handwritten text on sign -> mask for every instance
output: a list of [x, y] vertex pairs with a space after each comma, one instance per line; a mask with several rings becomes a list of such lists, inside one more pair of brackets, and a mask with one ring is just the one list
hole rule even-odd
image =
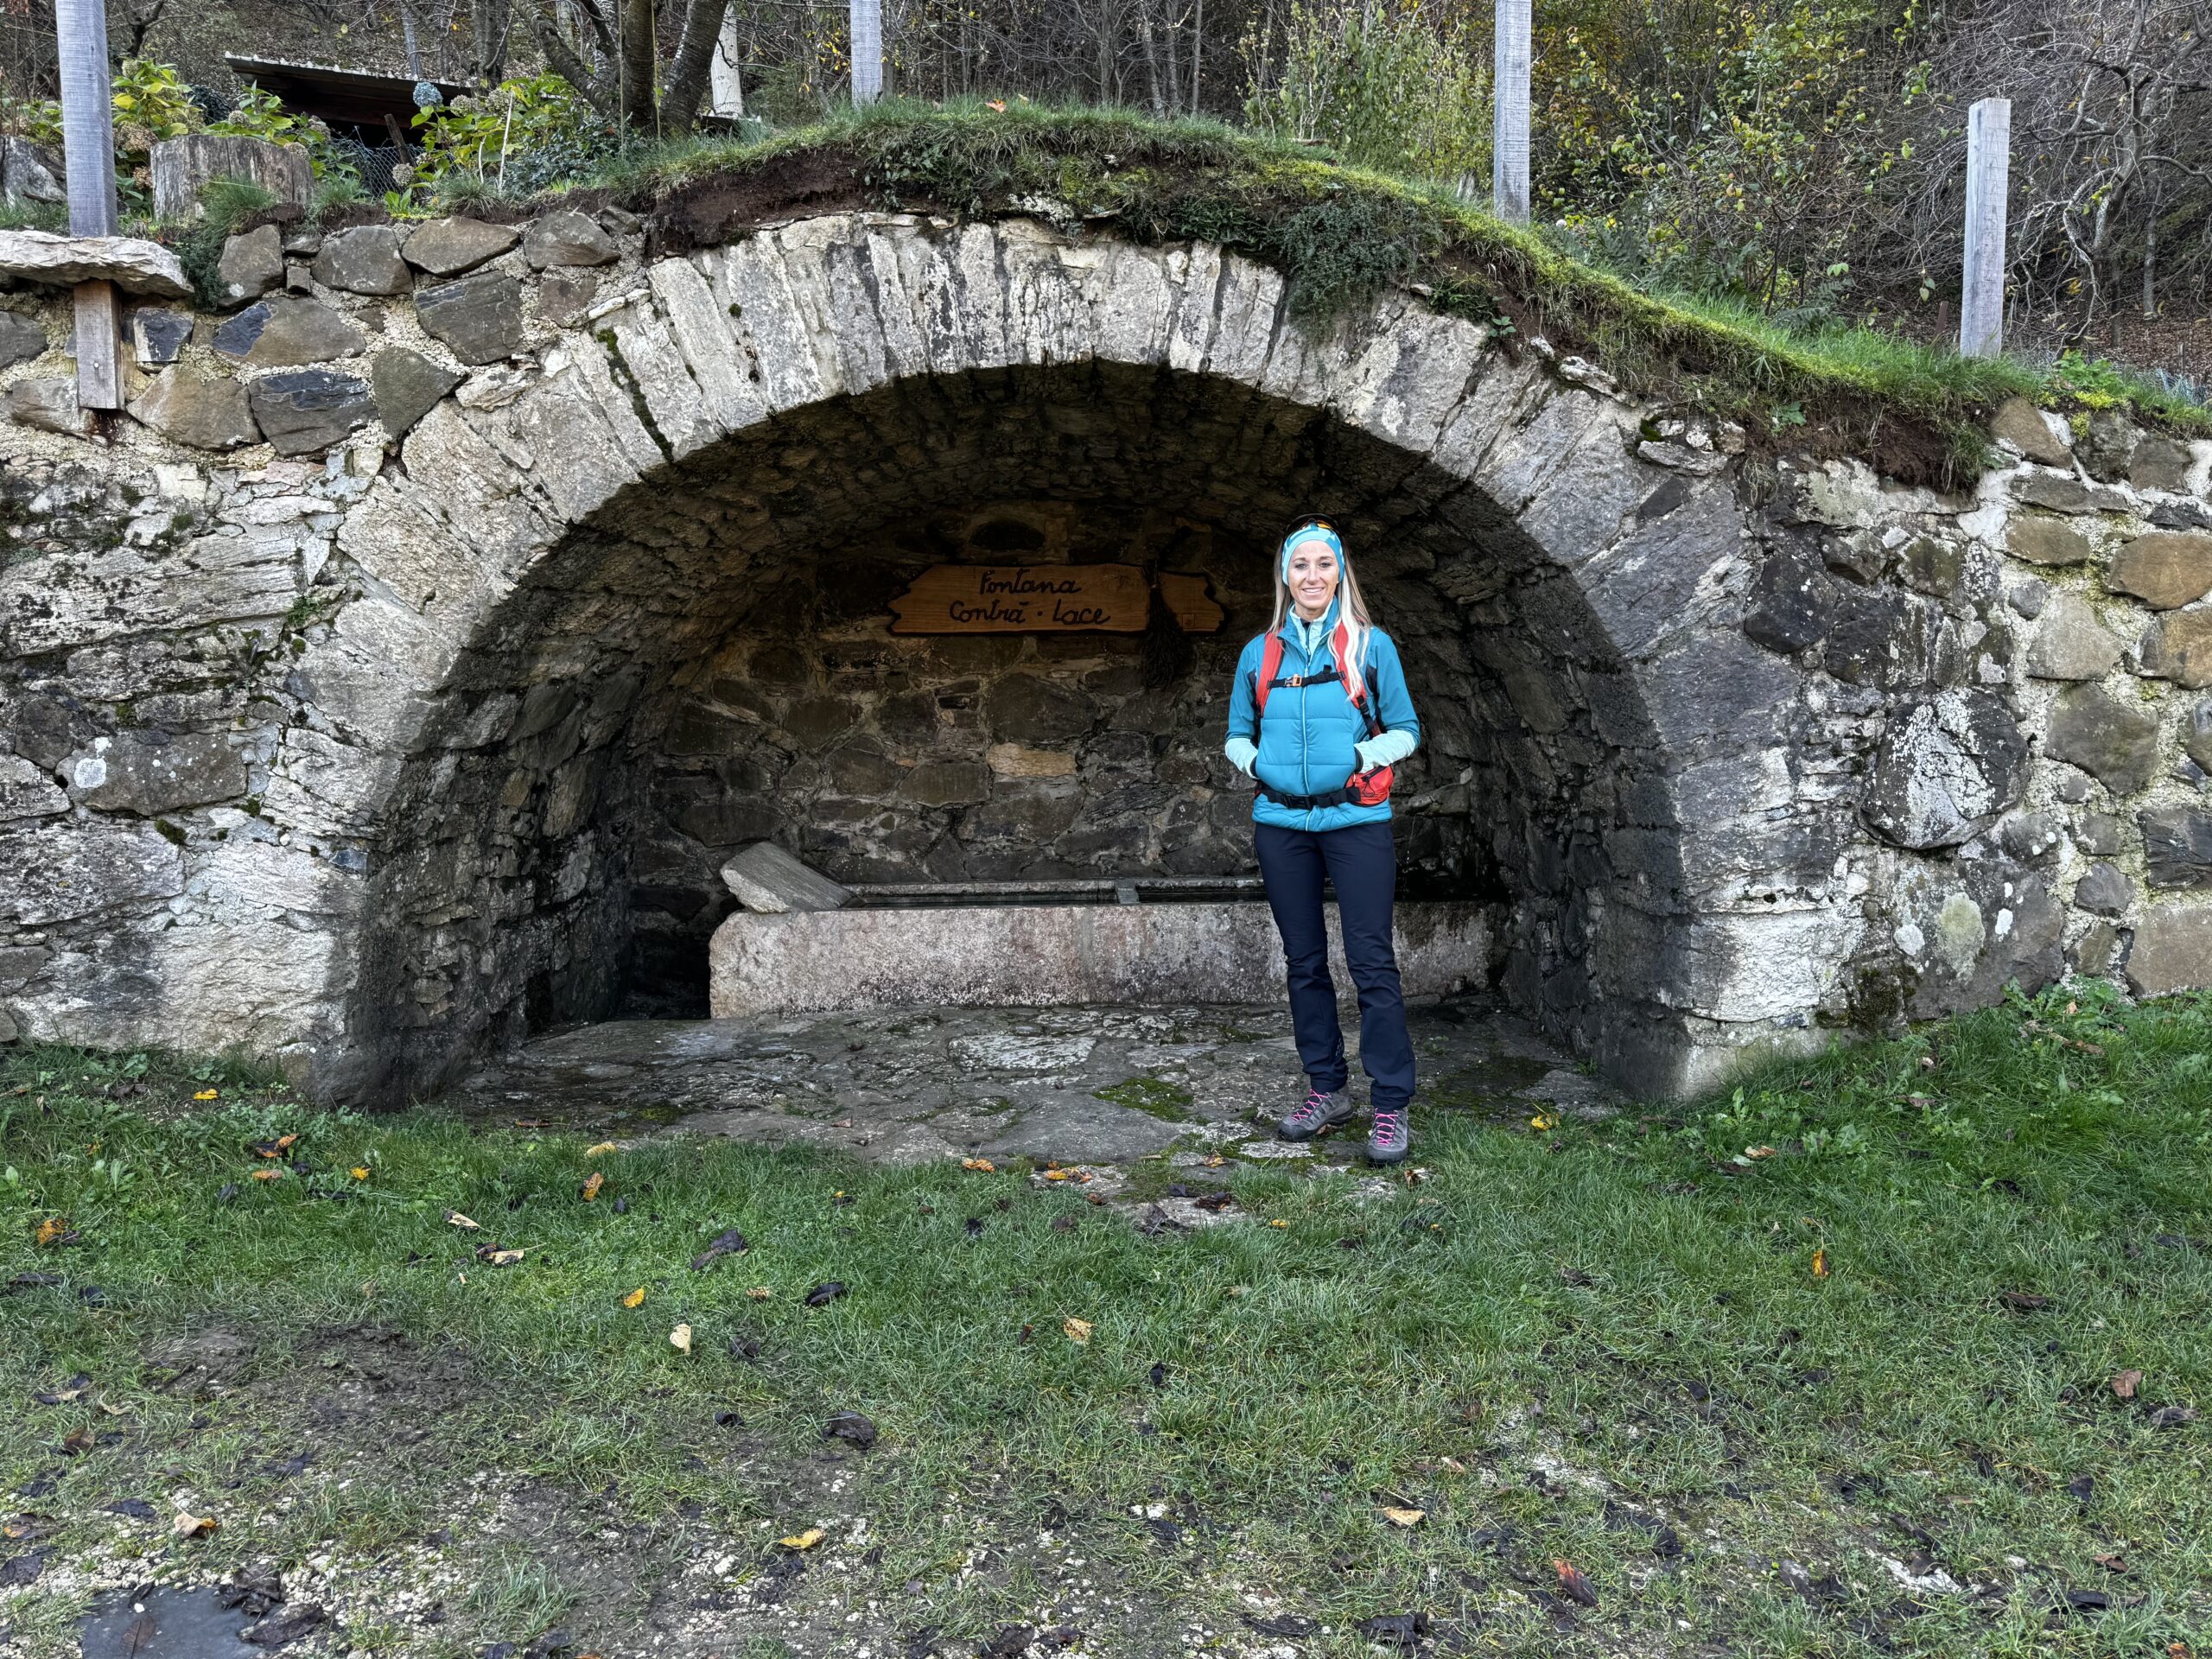
[[[1150, 601], [1147, 575], [1135, 564], [1105, 564], [1025, 566], [938, 565], [924, 571], [893, 604], [893, 633], [1084, 631], [1141, 632], [1147, 624]], [[1159, 578], [1162, 595], [1185, 632], [1212, 632], [1222, 626], [1224, 612], [1208, 594], [1208, 581], [1202, 575], [1162, 573]]]

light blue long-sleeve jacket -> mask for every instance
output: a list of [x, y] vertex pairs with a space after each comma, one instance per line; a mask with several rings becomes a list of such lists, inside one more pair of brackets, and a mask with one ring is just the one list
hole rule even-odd
[[[1255, 694], [1267, 636], [1256, 636], [1243, 648], [1236, 670], [1225, 754], [1269, 788], [1293, 796], [1314, 796], [1341, 788], [1363, 760], [1357, 745], [1366, 742], [1365, 764], [1393, 764], [1414, 750], [1421, 732], [1395, 643], [1380, 629], [1369, 630], [1364, 655], [1366, 677], [1383, 735], [1369, 741], [1366, 726], [1339, 679], [1304, 686], [1276, 686], [1270, 694], [1264, 719], [1259, 718]], [[1369, 807], [1350, 804], [1306, 810], [1288, 808], [1259, 795], [1253, 808], [1255, 823], [1317, 832], [1389, 819], [1389, 804]], [[1334, 604], [1319, 623], [1304, 624], [1294, 614], [1286, 617], [1281, 631], [1285, 644], [1279, 677], [1308, 675], [1332, 665], [1330, 641], [1338, 616]]]

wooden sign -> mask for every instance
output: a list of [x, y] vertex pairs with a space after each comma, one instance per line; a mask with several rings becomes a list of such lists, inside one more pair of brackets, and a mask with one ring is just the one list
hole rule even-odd
[[[1144, 632], [1149, 614], [1149, 586], [1144, 571], [1135, 564], [1108, 563], [1024, 566], [942, 564], [927, 569], [893, 604], [894, 633], [925, 634], [1005, 632]], [[1160, 588], [1182, 631], [1193, 633], [1217, 632], [1224, 621], [1224, 611], [1210, 595], [1208, 580], [1204, 575], [1160, 573]]]

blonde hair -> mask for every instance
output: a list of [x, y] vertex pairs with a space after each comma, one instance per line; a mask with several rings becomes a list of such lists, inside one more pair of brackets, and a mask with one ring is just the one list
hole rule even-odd
[[[1339, 578], [1337, 599], [1340, 619], [1347, 632], [1346, 662], [1336, 665], [1345, 675], [1363, 674], [1368, 636], [1375, 627], [1347, 556], [1338, 556]], [[1283, 569], [1283, 562], [1279, 553], [1274, 563], [1273, 613], [1268, 629], [1270, 635], [1280, 631], [1293, 606]]]

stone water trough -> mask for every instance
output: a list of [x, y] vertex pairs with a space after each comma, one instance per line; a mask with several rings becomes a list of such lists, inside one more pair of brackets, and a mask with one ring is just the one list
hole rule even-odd
[[[765, 842], [741, 849], [722, 873], [743, 906], [717, 927], [709, 950], [711, 1014], [722, 1020], [897, 1006], [1021, 1007], [1112, 1003], [1150, 1007], [1249, 1003], [1281, 994], [1286, 976], [1281, 945], [1255, 879], [992, 883], [843, 888]], [[1492, 931], [1481, 905], [1440, 900], [1398, 906], [1395, 946], [1406, 995], [1432, 999], [1486, 984], [1492, 976]], [[1328, 907], [1332, 973], [1342, 997], [1355, 995], [1332, 905]]]

